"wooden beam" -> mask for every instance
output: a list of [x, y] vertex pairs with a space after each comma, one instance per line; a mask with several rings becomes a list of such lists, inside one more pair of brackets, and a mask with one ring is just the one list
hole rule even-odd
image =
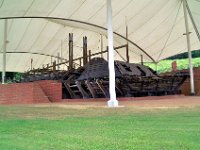
[[91, 50], [89, 50], [89, 63], [91, 59]]
[[[109, 50], [103, 50], [105, 51], [95, 53], [90, 55], [92, 56], [90, 57], [99, 55], [105, 53], [109, 52], [107, 51]], [[115, 50], [126, 47], [127, 45], [126, 43], [125, 45], [117, 46], [119, 47], [114, 47], [114, 51]], [[73, 62], [84, 58], [82, 57], [77, 57], [79, 58], [73, 59]], [[69, 63], [69, 61], [65, 61], [67, 62], [63, 62], [55, 65], [61, 65], [67, 63]], [[49, 68], [50, 68], [54, 66], [49, 66]]]
[[85, 65], [88, 61], [87, 48], [87, 37], [85, 37], [87, 36], [83, 37], [83, 65]]

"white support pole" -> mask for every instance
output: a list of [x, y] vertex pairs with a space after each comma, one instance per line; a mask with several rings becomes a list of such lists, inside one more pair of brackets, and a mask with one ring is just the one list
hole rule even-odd
[[3, 63], [2, 78], [2, 84], [5, 84], [6, 70], [6, 55], [7, 41], [7, 19], [5, 19], [4, 26], [4, 37], [3, 52]]
[[116, 99], [115, 82], [115, 77], [114, 60], [114, 56], [113, 41], [113, 37], [112, 20], [112, 11], [111, 0], [107, 0], [107, 26], [108, 42], [109, 60], [108, 58], [109, 66], [109, 87], [110, 99], [107, 103], [108, 107], [118, 107], [118, 101]]
[[193, 68], [192, 61], [191, 49], [190, 42], [190, 37], [189, 33], [190, 35], [188, 24], [188, 20], [186, 6], [186, 0], [183, 0], [183, 6], [184, 14], [185, 22], [186, 34], [185, 32], [187, 41], [188, 54], [189, 62], [190, 78], [191, 92], [191, 95], [195, 95], [194, 80]]
[[191, 11], [187, 2], [188, 1], [184, 1], [186, 2], [186, 9], [187, 7], [188, 14], [190, 18], [195, 31], [197, 36], [200, 42], [200, 35], [197, 27], [194, 19]]

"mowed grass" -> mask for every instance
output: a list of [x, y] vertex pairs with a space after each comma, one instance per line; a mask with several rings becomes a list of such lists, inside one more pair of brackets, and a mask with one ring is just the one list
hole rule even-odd
[[71, 150], [130, 150], [136, 149], [141, 150], [191, 150], [196, 150], [200, 149], [200, 108], [189, 108], [167, 109], [145, 109], [133, 107], [126, 107], [114, 109], [110, 109], [101, 107], [81, 107], [77, 106], [77, 108], [73, 106], [62, 107], [58, 106], [33, 106], [30, 105], [26, 106], [0, 106], [0, 149], [3, 150], [22, 149], [27, 150], [47, 149], [64, 150], [62, 149]]

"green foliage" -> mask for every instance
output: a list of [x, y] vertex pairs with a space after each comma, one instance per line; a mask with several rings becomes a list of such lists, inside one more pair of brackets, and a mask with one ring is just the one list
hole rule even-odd
[[[145, 63], [146, 66], [148, 66], [154, 70], [158, 70], [156, 71], [159, 73], [170, 72], [172, 69], [172, 65], [171, 65], [173, 61], [176, 61], [174, 60], [164, 60], [160, 61], [157, 65], [157, 69], [156, 69], [156, 65], [153, 63]], [[177, 64], [177, 69], [180, 70], [186, 69], [190, 68], [187, 66], [189, 66], [188, 59], [178, 59], [176, 60]], [[193, 62], [193, 67], [199, 67], [200, 65], [200, 58], [193, 58], [192, 64]]]
[[73, 109], [68, 108], [38, 107], [27, 106], [29, 107], [8, 106], [10, 107], [0, 107], [0, 149], [4, 150], [8, 149], [33, 150], [45, 149], [90, 150], [132, 150], [137, 149], [142, 150], [153, 149], [160, 150], [185, 149], [196, 150], [200, 149], [200, 123], [200, 108], [186, 109], [179, 109], [159, 110], [152, 112], [152, 110], [148, 110], [140, 112], [134, 108], [124, 108], [113, 109], [101, 108]]
[[[22, 74], [23, 73], [13, 72], [6, 72], [6, 81], [4, 82], [9, 83], [11, 83], [20, 81]], [[0, 71], [0, 82], [2, 80], [1, 77], [2, 77], [2, 73]]]
[[19, 72], [15, 73], [14, 72], [14, 77], [15, 81], [20, 81], [22, 74], [23, 73], [17, 73]]

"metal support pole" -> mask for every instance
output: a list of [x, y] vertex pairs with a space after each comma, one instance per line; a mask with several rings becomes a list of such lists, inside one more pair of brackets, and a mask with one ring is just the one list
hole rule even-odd
[[191, 90], [191, 95], [195, 95], [194, 80], [193, 68], [192, 61], [191, 48], [190, 43], [190, 39], [188, 23], [187, 13], [186, 6], [186, 0], [183, 0], [183, 4], [184, 14], [185, 22], [186, 34], [185, 32], [187, 41], [188, 54], [189, 62], [190, 78]]
[[198, 30], [194, 19], [191, 11], [187, 2], [188, 1], [184, 1], [186, 2], [186, 7], [188, 11], [188, 14], [190, 18], [195, 31], [197, 36], [200, 42], [200, 35]]
[[107, 30], [108, 28], [107, 32], [108, 38], [109, 56], [108, 55], [109, 59], [108, 58], [109, 65], [109, 87], [110, 99], [107, 103], [108, 107], [117, 107], [118, 105], [118, 101], [116, 99], [115, 82], [115, 77], [114, 60], [114, 56], [113, 41], [113, 37], [112, 20], [112, 11], [111, 0], [107, 0]]
[[[128, 64], [129, 62], [129, 44], [127, 40], [126, 54], [126, 58]], [[128, 26], [126, 24], [126, 39], [128, 39]]]
[[69, 70], [73, 68], [73, 33], [69, 33]]
[[5, 84], [6, 76], [6, 55], [7, 41], [7, 19], [5, 19], [4, 26], [4, 37], [3, 52], [3, 63], [2, 78], [2, 84]]

